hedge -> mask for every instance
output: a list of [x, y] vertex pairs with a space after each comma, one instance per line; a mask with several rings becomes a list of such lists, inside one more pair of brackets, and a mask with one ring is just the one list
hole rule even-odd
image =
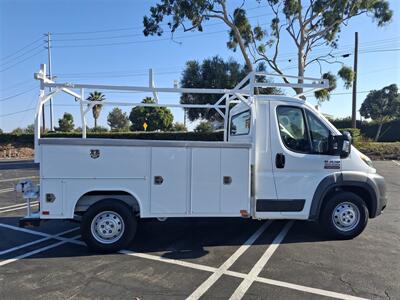
[[357, 149], [368, 156], [372, 159], [377, 160], [400, 160], [400, 142], [391, 143], [379, 142], [361, 142], [356, 145]]
[[[383, 124], [380, 137], [379, 138], [379, 142], [396, 142], [400, 141], [400, 119], [394, 120]], [[357, 121], [357, 128], [359, 128], [361, 132], [361, 135], [367, 138], [374, 139], [379, 126], [379, 124], [372, 122], [365, 122]], [[335, 120], [331, 121], [334, 126], [341, 130], [345, 128], [351, 128], [351, 120], [347, 119], [342, 120]]]
[[[202, 133], [188, 132], [122, 132], [124, 133], [116, 132], [108, 132], [106, 133], [87, 133], [87, 138], [100, 138], [119, 139], [162, 140], [178, 140], [201, 141], [223, 141], [223, 132]], [[10, 134], [0, 134], [0, 144], [7, 144], [14, 143], [28, 145], [34, 145], [34, 138], [33, 134], [24, 134], [20, 135]], [[81, 133], [49, 133], [42, 136], [46, 138], [80, 138], [82, 137]]]

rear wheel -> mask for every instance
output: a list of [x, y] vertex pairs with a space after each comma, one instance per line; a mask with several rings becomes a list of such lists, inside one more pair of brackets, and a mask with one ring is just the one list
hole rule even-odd
[[351, 239], [359, 235], [363, 231], [367, 224], [368, 220], [368, 210], [366, 205], [362, 198], [355, 194], [350, 192], [339, 192], [326, 201], [320, 216], [320, 221], [327, 233], [331, 236], [338, 239]]
[[106, 199], [92, 205], [85, 213], [82, 218], [81, 227], [81, 233], [83, 239], [91, 250], [104, 253], [115, 252], [125, 248], [133, 240], [137, 226], [137, 221], [131, 208], [120, 200]]

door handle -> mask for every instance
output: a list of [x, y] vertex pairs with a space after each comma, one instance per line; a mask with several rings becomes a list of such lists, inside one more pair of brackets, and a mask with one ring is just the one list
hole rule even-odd
[[277, 153], [276, 156], [275, 160], [276, 168], [284, 168], [285, 164], [285, 157], [283, 153]]
[[154, 184], [157, 185], [161, 185], [163, 182], [163, 177], [161, 176], [154, 176]]

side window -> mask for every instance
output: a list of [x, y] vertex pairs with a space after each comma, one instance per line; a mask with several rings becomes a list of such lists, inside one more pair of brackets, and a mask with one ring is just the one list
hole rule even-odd
[[327, 154], [329, 150], [328, 144], [329, 136], [330, 131], [329, 130], [315, 115], [310, 112], [306, 110], [307, 119], [310, 131], [310, 137], [312, 142], [313, 152], [313, 153], [322, 154]]
[[231, 120], [230, 129], [230, 135], [245, 135], [249, 134], [250, 128], [251, 118], [251, 114], [249, 110], [242, 112], [233, 116], [232, 116]]
[[310, 153], [310, 143], [309, 139], [305, 120], [303, 112], [301, 108], [296, 107], [282, 106], [277, 107], [277, 114], [279, 126], [280, 134], [283, 142], [286, 147], [291, 150], [297, 152], [306, 153]]

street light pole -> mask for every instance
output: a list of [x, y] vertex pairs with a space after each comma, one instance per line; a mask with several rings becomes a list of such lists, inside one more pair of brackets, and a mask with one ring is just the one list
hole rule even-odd
[[352, 128], [356, 128], [356, 106], [357, 98], [356, 100], [357, 92], [357, 75], [358, 55], [358, 32], [355, 32], [355, 41], [354, 60], [354, 76], [353, 81], [352, 100]]
[[[52, 80], [52, 76], [51, 65], [52, 67], [51, 60], [52, 62], [51, 55], [51, 34], [49, 31], [48, 33], [44, 35], [47, 36], [47, 41], [48, 59], [48, 77], [51, 81]], [[52, 131], [54, 130], [53, 115], [53, 106], [52, 99], [51, 97], [49, 101], [50, 111], [50, 130]], [[52, 90], [51, 86], [49, 89], [50, 93]]]

